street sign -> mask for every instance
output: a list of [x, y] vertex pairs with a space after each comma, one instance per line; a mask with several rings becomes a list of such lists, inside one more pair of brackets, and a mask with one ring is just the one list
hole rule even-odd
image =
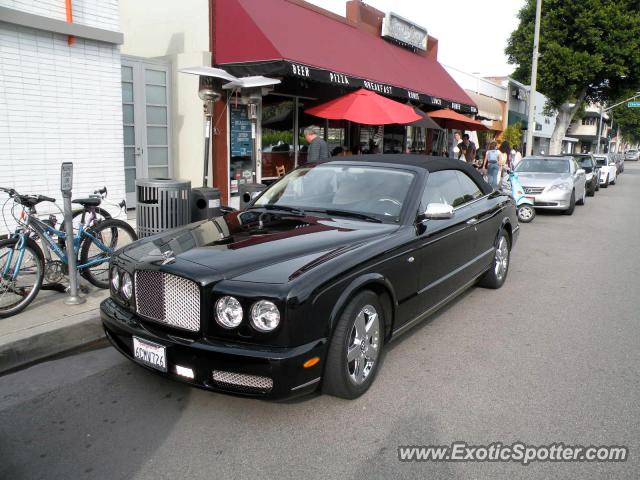
[[627, 107], [630, 108], [640, 108], [640, 101], [630, 101], [627, 103]]

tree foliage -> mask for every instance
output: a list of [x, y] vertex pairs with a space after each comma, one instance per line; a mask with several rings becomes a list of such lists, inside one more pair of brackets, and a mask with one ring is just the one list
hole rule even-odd
[[520, 122], [516, 123], [508, 126], [504, 131], [502, 135], [503, 140], [507, 141], [511, 146], [517, 146], [521, 145], [522, 137], [522, 126]]
[[[626, 102], [613, 110], [613, 121], [617, 124], [624, 139], [632, 144], [636, 144], [640, 143], [640, 108], [628, 108]], [[625, 98], [631, 97], [632, 93], [624, 97]]]
[[[549, 106], [557, 110], [565, 103], [585, 100], [591, 103], [606, 102], [621, 97], [622, 92], [640, 87], [640, 0], [543, 0], [540, 35], [537, 89], [549, 98]], [[514, 79], [529, 84], [535, 16], [535, 0], [528, 0], [519, 13], [519, 25], [511, 35], [506, 50], [509, 62], [516, 65]]]

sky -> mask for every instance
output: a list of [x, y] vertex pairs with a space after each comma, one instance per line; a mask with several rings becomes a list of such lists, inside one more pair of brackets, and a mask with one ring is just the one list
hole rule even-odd
[[[524, 4], [524, 0], [367, 0], [366, 3], [384, 12], [391, 11], [426, 28], [429, 34], [438, 39], [438, 58], [441, 63], [469, 73], [478, 73], [483, 76], [501, 76], [511, 74], [514, 68], [507, 63], [507, 58], [504, 52], [509, 35], [517, 26], [517, 13]], [[306, 0], [311, 3], [344, 16], [346, 0]]]

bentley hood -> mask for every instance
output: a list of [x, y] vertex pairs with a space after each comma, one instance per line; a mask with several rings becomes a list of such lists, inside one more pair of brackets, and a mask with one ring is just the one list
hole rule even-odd
[[181, 264], [183, 269], [185, 265], [192, 264], [196, 271], [204, 267], [220, 278], [266, 283], [285, 283], [327, 261], [389, 234], [399, 228], [395, 225], [313, 216], [300, 216], [250, 210], [242, 212], [236, 212], [217, 218], [188, 225], [183, 228], [137, 241], [121, 250], [119, 254], [135, 262], [139, 268], [146, 264], [161, 265]]

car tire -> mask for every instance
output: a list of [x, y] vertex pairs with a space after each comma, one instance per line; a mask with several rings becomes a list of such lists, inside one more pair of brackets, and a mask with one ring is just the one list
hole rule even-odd
[[530, 223], [535, 218], [536, 214], [535, 208], [530, 205], [526, 204], [517, 208], [517, 216], [520, 223]]
[[595, 183], [595, 189], [596, 193], [598, 190], [599, 192], [600, 186], [599, 174], [598, 177]]
[[496, 240], [494, 258], [490, 267], [481, 278], [478, 285], [485, 288], [496, 289], [502, 287], [507, 277], [509, 269], [511, 244], [508, 234], [502, 228]]
[[383, 355], [385, 324], [384, 310], [378, 295], [366, 289], [352, 298], [342, 313], [335, 327], [328, 351], [322, 388], [323, 393], [347, 399], [354, 399], [365, 393], [373, 382], [382, 361]]
[[575, 190], [573, 190], [570, 199], [570, 204], [568, 208], [563, 212], [566, 215], [572, 215], [574, 212], [576, 203], [575, 196]]
[[586, 187], [585, 190], [581, 199], [576, 202], [577, 205], [585, 205], [586, 201]]
[[611, 185], [616, 185], [617, 178], [611, 181]]
[[591, 197], [594, 197], [596, 192], [596, 185], [598, 182], [596, 181], [588, 188], [587, 195]]
[[608, 174], [605, 181], [602, 185], [602, 188], [608, 188], [609, 184], [609, 177]]

